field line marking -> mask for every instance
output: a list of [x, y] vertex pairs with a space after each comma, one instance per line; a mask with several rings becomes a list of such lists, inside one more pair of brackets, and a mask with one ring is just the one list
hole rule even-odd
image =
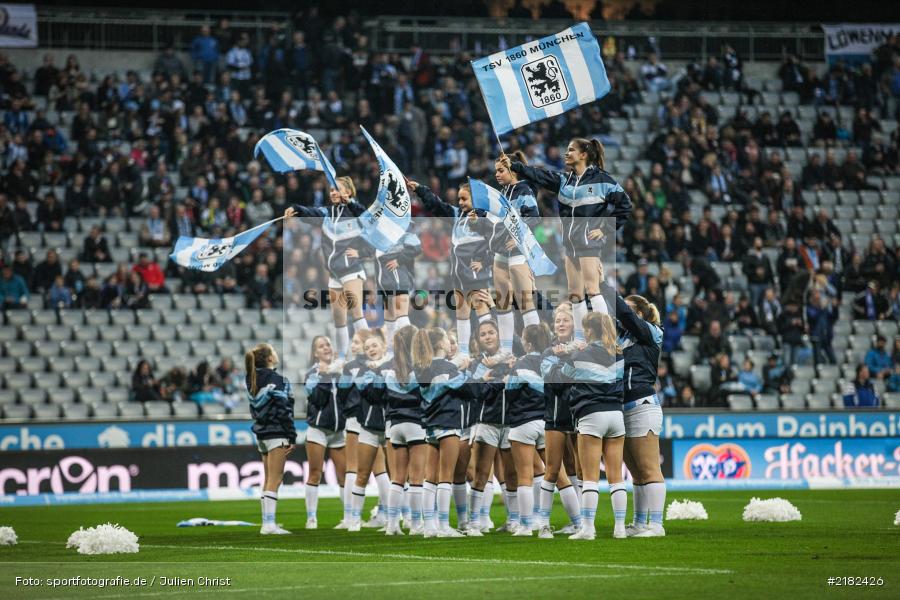
[[[527, 581], [538, 581], [559, 580], [559, 574], [546, 576], [504, 577], [482, 578], [418, 580], [370, 582], [321, 584], [301, 584], [289, 586], [272, 586], [245, 588], [226, 588], [218, 587], [190, 588], [190, 594], [205, 592], [210, 593], [230, 593], [265, 592], [318, 589], [349, 588], [398, 587], [420, 585], [464, 585], [490, 583], [511, 583]], [[110, 600], [119, 598], [150, 597], [165, 596], [184, 592], [184, 587], [165, 591], [122, 594], [101, 594], [97, 598]], [[565, 575], [566, 579], [613, 579], [629, 577], [625, 574], [586, 574], [582, 575]], [[661, 576], [663, 573], [649, 573], [648, 576]], [[65, 598], [48, 598], [47, 600], [68, 600]]]

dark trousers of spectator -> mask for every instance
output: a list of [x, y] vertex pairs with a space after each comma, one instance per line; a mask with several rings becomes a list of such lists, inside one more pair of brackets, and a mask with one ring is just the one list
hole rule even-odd
[[782, 356], [784, 365], [788, 367], [793, 366], [799, 352], [804, 346], [801, 344], [793, 344], [785, 342], [782, 345]]
[[751, 306], [755, 307], [759, 306], [759, 300], [764, 294], [769, 285], [764, 283], [759, 284], [749, 283], [749, 289], [751, 304]]
[[218, 61], [207, 62], [201, 61], [196, 61], [194, 67], [194, 68], [202, 73], [204, 85], [216, 85], [216, 80], [218, 68]]
[[815, 366], [822, 364], [837, 364], [837, 360], [832, 345], [832, 339], [826, 339], [820, 340], [815, 338], [812, 340], [813, 348], [813, 357]]

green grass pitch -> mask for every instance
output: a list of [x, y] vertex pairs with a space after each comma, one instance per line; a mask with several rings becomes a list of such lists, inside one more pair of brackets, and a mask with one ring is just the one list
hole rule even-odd
[[[305, 514], [302, 500], [280, 501], [278, 520], [295, 534], [263, 537], [250, 527], [175, 528], [178, 520], [194, 517], [259, 521], [258, 503], [251, 501], [0, 508], [0, 525], [14, 526], [21, 543], [0, 548], [0, 598], [94, 598], [240, 597], [251, 594], [292, 598], [331, 598], [371, 600], [382, 598], [756, 598], [900, 598], [900, 527], [892, 525], [900, 503], [900, 492], [893, 490], [669, 493], [669, 498], [701, 500], [709, 513], [709, 521], [669, 521], [666, 538], [613, 540], [609, 502], [603, 496], [598, 513], [598, 540], [591, 542], [513, 538], [504, 533], [460, 539], [389, 538], [370, 529], [357, 534], [331, 530], [340, 517], [338, 500], [321, 500], [318, 531], [304, 531]], [[92, 526], [109, 521], [125, 526], [140, 536], [141, 552], [131, 555], [83, 556], [64, 546], [69, 534], [80, 526]], [[803, 521], [787, 523], [743, 523], [742, 508], [754, 496], [787, 498], [801, 510]], [[73, 588], [27, 587], [15, 584], [15, 577], [146, 577], [149, 585], [138, 587]], [[828, 577], [883, 577], [881, 587], [828, 586]], [[199, 586], [203, 578], [231, 578], [231, 586]], [[163, 578], [193, 578], [194, 586], [161, 585]], [[497, 525], [502, 521], [503, 507], [497, 498], [492, 516]], [[553, 525], [562, 526], [567, 521], [557, 505]]]

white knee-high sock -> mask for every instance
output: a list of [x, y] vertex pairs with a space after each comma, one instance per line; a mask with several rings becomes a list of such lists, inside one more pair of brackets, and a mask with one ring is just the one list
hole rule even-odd
[[377, 475], [375, 478], [378, 490], [378, 499], [379, 515], [383, 516], [386, 515], [388, 497], [391, 483], [387, 473], [384, 472]]
[[419, 526], [423, 519], [423, 486], [411, 484], [405, 495], [409, 499], [410, 513], [410, 517], [412, 522], [412, 526]]
[[506, 311], [497, 313], [497, 318], [499, 330], [500, 342], [500, 352], [512, 353], [513, 347], [513, 341], [515, 334], [515, 319], [513, 311]]
[[665, 506], [666, 490], [666, 484], [663, 482], [648, 483], [644, 486], [647, 499], [647, 506], [651, 525], [657, 525], [662, 526], [663, 522], [663, 515]]
[[549, 526], [553, 503], [555, 487], [555, 484], [543, 480], [539, 490], [539, 500], [536, 505], [538, 514], [540, 521], [540, 526]]
[[347, 326], [336, 326], [336, 343], [338, 356], [340, 359], [344, 359], [349, 348], [349, 335]]
[[397, 317], [395, 321], [395, 331], [410, 325], [410, 320], [407, 315], [403, 315]]
[[465, 527], [468, 521], [468, 514], [466, 502], [467, 498], [467, 489], [465, 483], [459, 484], [454, 483], [452, 486], [452, 492], [458, 520], [457, 526], [460, 530]]
[[368, 323], [364, 317], [359, 318], [353, 321], [354, 332], [356, 332], [369, 329]]
[[422, 495], [423, 511], [423, 516], [426, 530], [430, 530], [436, 528], [435, 502], [436, 490], [435, 484], [431, 482], [425, 481], [423, 485]]
[[349, 521], [352, 515], [352, 492], [356, 479], [356, 472], [348, 472], [345, 473], [343, 492], [344, 520]]
[[503, 493], [506, 501], [507, 521], [510, 522], [517, 523], [521, 521], [521, 512], [519, 500], [519, 491], [521, 488], [510, 490], [503, 484], [504, 491]]
[[585, 341], [582, 322], [588, 311], [585, 300], [581, 300], [580, 302], [573, 304], [574, 334], [574, 339], [577, 341]]
[[484, 491], [483, 491], [472, 488], [469, 493], [469, 512], [468, 523], [473, 526], [477, 526], [479, 522]]
[[595, 519], [599, 497], [598, 482], [594, 481], [584, 481], [582, 493], [582, 528], [588, 531], [595, 531]]
[[355, 521], [360, 522], [365, 501], [365, 489], [354, 484], [351, 491], [352, 499], [351, 518]]
[[537, 311], [535, 309], [531, 309], [524, 312], [522, 316], [524, 326], [535, 325], [540, 325], [540, 318]]
[[614, 516], [615, 524], [614, 526], [616, 531], [623, 531], [627, 506], [627, 496], [626, 487], [624, 482], [611, 484], [609, 488], [610, 492], [610, 498]]
[[399, 528], [399, 523], [401, 511], [400, 506], [403, 500], [403, 486], [398, 484], [392, 483], [389, 490], [387, 514], [387, 520], [388, 528], [395, 529]]
[[450, 502], [452, 495], [452, 487], [450, 482], [439, 482], [437, 489], [437, 503], [439, 526], [442, 529], [449, 528], [449, 516]]
[[305, 486], [305, 502], [307, 519], [317, 519], [318, 492], [318, 485], [307, 483]]
[[600, 294], [590, 296], [590, 300], [592, 311], [607, 314], [609, 314], [609, 309], [604, 297]]
[[575, 475], [569, 475], [570, 480], [572, 483], [578, 496], [580, 503], [580, 499], [582, 491], [582, 483], [580, 479]]
[[544, 475], [542, 474], [534, 477], [532, 486], [533, 492], [533, 501], [535, 508], [535, 513], [538, 514], [537, 508], [539, 505], [539, 498], [541, 486], [544, 480]]
[[534, 505], [534, 490], [531, 485], [519, 486], [517, 492], [518, 507], [520, 518], [520, 522], [522, 526], [530, 529], [534, 527], [533, 517]]
[[388, 355], [393, 353], [393, 341], [394, 333], [396, 329], [396, 321], [392, 321], [385, 319], [384, 325], [386, 338], [387, 350]]
[[463, 356], [469, 356], [469, 349], [471, 334], [471, 323], [469, 319], [457, 319], [456, 323], [458, 343], [458, 352]]
[[276, 491], [263, 491], [261, 495], [262, 526], [274, 527], [276, 523], [275, 520], [278, 495]]
[[634, 524], [640, 526], [646, 525], [648, 520], [648, 514], [645, 484], [633, 484], [633, 492]]
[[484, 527], [489, 525], [491, 508], [494, 500], [494, 488], [493, 484], [490, 480], [485, 486], [482, 498], [482, 504], [480, 510], [480, 525]]
[[581, 508], [580, 495], [573, 484], [559, 490], [561, 502], [572, 523], [578, 527], [581, 523]]
[[405, 523], [409, 524], [411, 510], [410, 507], [410, 501], [408, 493], [409, 487], [407, 482], [403, 487], [403, 494], [401, 503], [400, 507], [401, 515]]

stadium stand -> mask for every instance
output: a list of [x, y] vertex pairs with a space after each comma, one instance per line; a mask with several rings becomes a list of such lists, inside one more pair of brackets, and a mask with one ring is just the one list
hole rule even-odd
[[[249, 48], [241, 32], [217, 32], [220, 61], [189, 71], [189, 61], [161, 55], [153, 72], [87, 73], [72, 54], [58, 67], [51, 52], [39, 69], [23, 73], [1, 54], [3, 166], [0, 190], [0, 242], [3, 248], [0, 415], [3, 419], [210, 418], [244, 414], [241, 352], [250, 341], [278, 339], [282, 333], [281, 239], [264, 236], [246, 253], [214, 274], [187, 272], [167, 260], [177, 235], [226, 236], [271, 218], [290, 204], [322, 204], [324, 183], [306, 171], [279, 177], [251, 157], [260, 134], [282, 126], [302, 128], [320, 139], [339, 172], [353, 175], [363, 201], [370, 200], [378, 184], [357, 125], [375, 132], [400, 168], [443, 192], [469, 176], [490, 179], [497, 150], [466, 55], [431, 58], [422, 48], [392, 56], [369, 47], [360, 28], [339, 18], [325, 28], [295, 32], [289, 40], [274, 30], [259, 47]], [[574, 136], [597, 136], [605, 143], [607, 167], [635, 202], [634, 216], [618, 242], [618, 279], [623, 292], [644, 294], [660, 309], [666, 330], [660, 386], [669, 407], [723, 406], [734, 410], [844, 408], [861, 387], [872, 386], [885, 406], [900, 406], [900, 281], [897, 256], [900, 195], [898, 96], [885, 82], [900, 69], [900, 58], [876, 61], [871, 70], [806, 66], [795, 58], [752, 66], [767, 77], [748, 77], [717, 62], [691, 63], [662, 75], [648, 62], [630, 60], [620, 51], [605, 57], [613, 92], [597, 103], [517, 132], [504, 141], [506, 151], [522, 148], [532, 163], [561, 169], [561, 146]], [[302, 323], [303, 337], [287, 340], [299, 350], [326, 325], [312, 316]], [[315, 262], [300, 278], [303, 289], [323, 289], [323, 269]], [[248, 52], [254, 62], [249, 80], [226, 67]], [[418, 266], [423, 280], [443, 274], [447, 265], [425, 259]], [[318, 259], [316, 235], [300, 238], [299, 247]], [[552, 199], [541, 195], [542, 211], [552, 211]], [[897, 57], [900, 47], [876, 55]]]

